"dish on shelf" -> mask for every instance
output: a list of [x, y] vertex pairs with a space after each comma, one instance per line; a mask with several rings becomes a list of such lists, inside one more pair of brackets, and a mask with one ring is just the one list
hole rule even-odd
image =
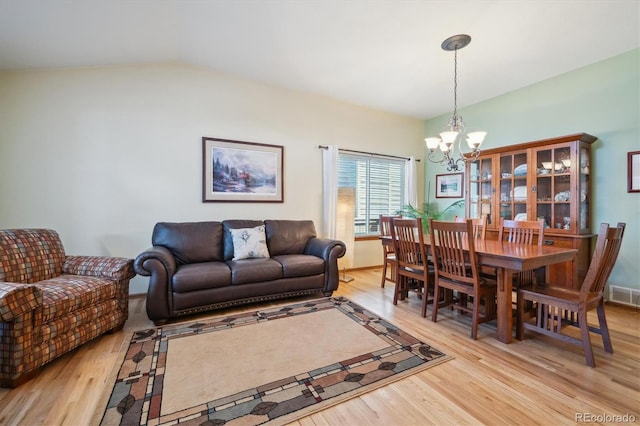
[[514, 176], [523, 176], [527, 174], [527, 165], [526, 163], [518, 166], [514, 169]]
[[555, 196], [555, 201], [558, 202], [564, 202], [569, 201], [570, 197], [570, 191], [564, 191], [557, 193]]
[[514, 218], [515, 221], [526, 221], [527, 219], [527, 214], [525, 213], [518, 213]]
[[511, 178], [512, 176], [512, 174], [510, 173], [502, 173], [501, 176], [503, 178]]
[[542, 166], [544, 169], [551, 170], [553, 167], [553, 163], [551, 162], [541, 162]]
[[527, 196], [526, 191], [526, 186], [517, 186], [513, 188], [512, 195], [512, 199], [515, 201], [525, 201]]
[[550, 174], [550, 169], [541, 168], [540, 170], [539, 168], [539, 174], [543, 175], [547, 175]]

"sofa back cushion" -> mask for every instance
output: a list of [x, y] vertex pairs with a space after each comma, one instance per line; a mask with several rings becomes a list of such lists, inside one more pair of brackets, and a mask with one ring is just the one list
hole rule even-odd
[[49, 229], [9, 229], [0, 231], [0, 281], [29, 284], [53, 278], [61, 275], [65, 257], [63, 245], [57, 232]]
[[264, 222], [259, 220], [226, 220], [222, 222], [224, 230], [224, 261], [232, 260], [234, 256], [234, 251], [233, 240], [232, 235], [230, 229], [250, 228], [254, 228], [264, 224]]
[[317, 235], [313, 221], [309, 220], [265, 220], [267, 242], [269, 253], [273, 256], [289, 254], [303, 254], [306, 246], [309, 240]]
[[170, 250], [179, 264], [187, 264], [204, 262], [219, 261], [223, 261], [223, 227], [221, 222], [192, 222], [180, 223], [160, 222], [155, 225], [152, 236], [152, 244], [155, 246], [163, 246]]

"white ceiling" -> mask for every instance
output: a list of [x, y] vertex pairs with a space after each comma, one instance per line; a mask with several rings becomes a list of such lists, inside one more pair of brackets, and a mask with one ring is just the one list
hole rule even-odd
[[283, 87], [324, 95], [373, 108], [421, 118], [428, 118], [450, 112], [453, 106], [453, 53], [441, 50], [440, 43], [452, 34], [467, 33], [473, 38], [471, 44], [458, 52], [458, 106], [469, 105], [616, 55], [640, 47], [640, 0], [265, 0], [0, 0], [0, 70], [91, 66], [178, 61], [221, 71]]

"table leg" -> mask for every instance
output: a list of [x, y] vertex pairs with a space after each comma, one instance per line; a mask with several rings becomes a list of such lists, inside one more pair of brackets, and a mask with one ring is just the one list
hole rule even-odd
[[497, 268], [497, 321], [497, 334], [498, 340], [504, 343], [510, 343], [512, 340], [512, 329], [513, 325], [512, 312], [512, 271], [506, 268]]

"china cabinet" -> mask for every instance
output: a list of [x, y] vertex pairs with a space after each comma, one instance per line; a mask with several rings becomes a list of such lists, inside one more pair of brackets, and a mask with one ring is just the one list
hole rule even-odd
[[576, 261], [552, 266], [547, 271], [547, 280], [554, 284], [577, 288], [586, 274], [591, 256], [591, 243], [594, 236], [591, 232], [590, 216], [591, 190], [590, 174], [591, 162], [591, 144], [598, 138], [584, 133], [483, 150], [477, 161], [467, 164], [465, 192], [467, 217], [487, 216], [487, 238], [497, 238], [497, 229], [500, 218], [522, 220], [544, 219], [545, 225], [544, 243], [579, 249]]

